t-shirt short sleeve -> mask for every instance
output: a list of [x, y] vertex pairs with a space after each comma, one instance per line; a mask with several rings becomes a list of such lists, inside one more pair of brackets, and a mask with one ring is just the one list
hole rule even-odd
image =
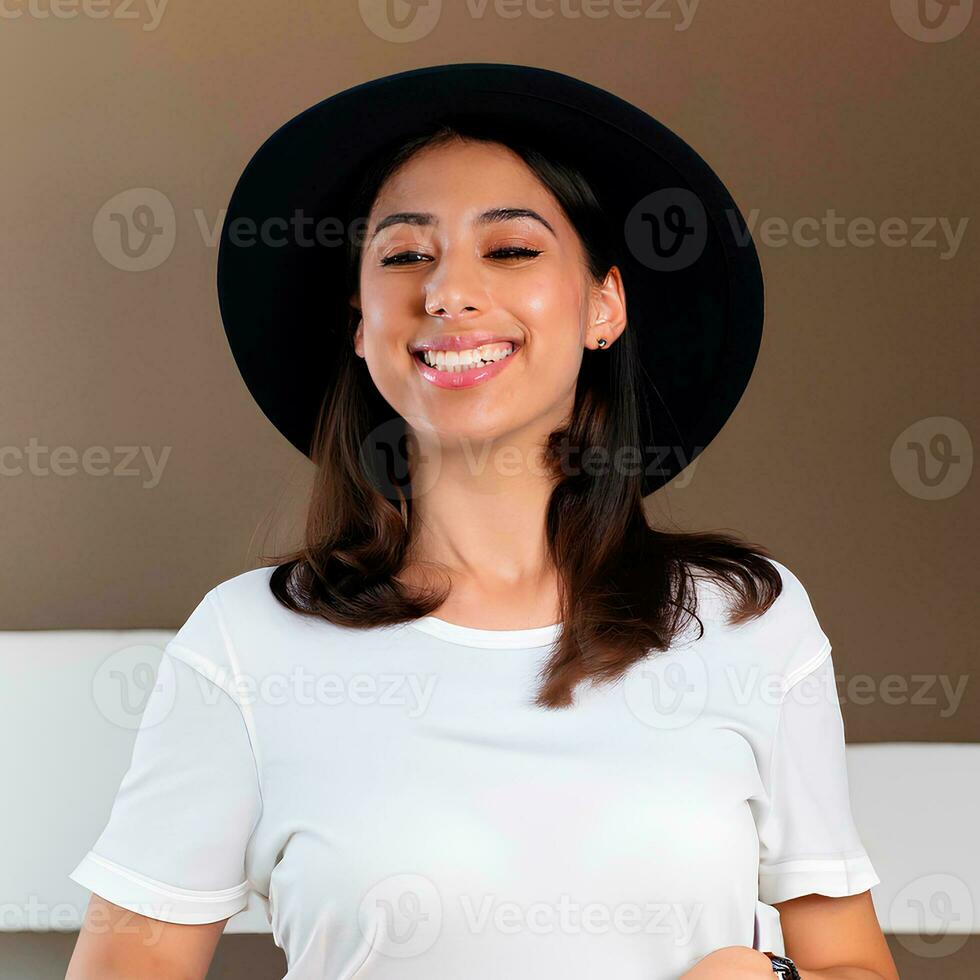
[[818, 640], [810, 646], [805, 663], [791, 673], [784, 684], [765, 783], [766, 788], [757, 817], [760, 842], [759, 898], [769, 905], [812, 893], [830, 896], [859, 894], [880, 881], [862, 844], [852, 816], [847, 777], [843, 720], [836, 689], [833, 660], [829, 641], [816, 627], [810, 631]]
[[68, 877], [111, 902], [146, 916], [174, 923], [198, 924], [222, 920], [245, 908], [249, 886], [245, 871], [245, 851], [262, 809], [257, 764], [246, 719], [230, 682], [221, 614], [209, 592], [164, 651], [140, 721], [129, 766], [118, 789], [105, 829]]

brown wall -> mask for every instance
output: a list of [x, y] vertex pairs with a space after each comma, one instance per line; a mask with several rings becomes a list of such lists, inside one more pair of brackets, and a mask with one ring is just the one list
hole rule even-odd
[[[976, 501], [970, 435], [977, 423], [978, 189], [977, 23], [948, 25], [947, 40], [931, 41], [902, 13], [915, 2], [837, 5], [709, 0], [639, 4], [665, 17], [626, 19], [612, 1], [591, 0], [601, 19], [560, 13], [588, 9], [580, 0], [536, 0], [552, 17], [500, 16], [491, 2], [481, 18], [474, 0], [421, 8], [420, 18], [438, 13], [430, 32], [413, 41], [398, 40], [377, 20], [382, 3], [233, 3], [107, 4], [108, 15], [50, 16], [51, 0], [8, 0], [0, 37], [3, 90], [2, 359], [0, 629], [178, 627], [205, 590], [296, 537], [310, 465], [264, 419], [239, 378], [224, 338], [216, 304], [214, 227], [244, 164], [266, 136], [301, 109], [349, 85], [386, 73], [448, 61], [526, 62], [575, 74], [632, 100], [680, 132], [724, 178], [756, 233], [768, 289], [767, 328], [755, 376], [735, 416], [695, 466], [650, 502], [658, 515], [689, 528], [725, 527], [765, 545], [801, 577], [834, 647], [849, 740], [976, 741], [980, 726], [975, 607]], [[160, 227], [142, 271], [129, 270], [109, 210], [128, 213], [148, 202]], [[842, 218], [836, 232], [804, 230], [812, 248], [777, 223]], [[917, 473], [914, 447], [949, 458], [927, 462], [932, 488]], [[130, 474], [99, 475], [99, 446], [111, 470], [122, 465]]]

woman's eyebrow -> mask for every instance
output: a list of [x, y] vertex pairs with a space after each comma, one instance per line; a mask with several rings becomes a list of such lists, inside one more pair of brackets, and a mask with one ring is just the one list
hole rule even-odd
[[[539, 222], [550, 231], [553, 236], [557, 236], [551, 224], [537, 212], [528, 208], [518, 208], [502, 207], [487, 210], [478, 215], [474, 222], [478, 224], [497, 223], [517, 218], [525, 217]], [[379, 220], [372, 234], [372, 239], [383, 229], [392, 225], [400, 223], [423, 226], [431, 226], [439, 224], [435, 215], [425, 212], [395, 212]]]

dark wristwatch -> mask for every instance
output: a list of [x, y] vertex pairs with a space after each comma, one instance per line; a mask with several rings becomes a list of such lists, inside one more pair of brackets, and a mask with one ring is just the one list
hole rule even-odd
[[801, 980], [800, 974], [794, 963], [790, 958], [778, 955], [767, 951], [765, 955], [770, 958], [774, 974], [780, 977], [788, 978], [788, 980]]

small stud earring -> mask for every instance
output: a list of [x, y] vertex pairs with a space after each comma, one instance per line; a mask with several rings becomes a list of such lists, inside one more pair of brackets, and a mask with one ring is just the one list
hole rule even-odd
[[607, 342], [605, 338], [599, 338], [597, 341], [597, 346], [601, 348], [605, 347]]

